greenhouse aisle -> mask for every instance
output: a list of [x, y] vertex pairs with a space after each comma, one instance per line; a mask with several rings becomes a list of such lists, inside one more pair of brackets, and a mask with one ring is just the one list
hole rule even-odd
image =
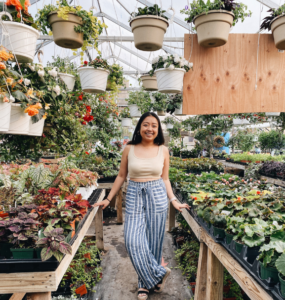
[[[105, 249], [107, 250], [106, 255], [102, 257], [103, 278], [94, 289], [97, 291], [93, 295], [93, 300], [133, 300], [137, 299], [137, 276], [129, 258], [124, 244], [123, 227], [125, 225], [116, 225], [116, 218], [106, 220], [104, 228], [104, 237]], [[189, 288], [189, 284], [179, 269], [175, 269], [177, 264], [174, 258], [174, 252], [175, 248], [172, 244], [172, 238], [170, 233], [166, 232], [164, 241], [163, 256], [165, 261], [172, 270], [170, 277], [167, 282], [166, 288], [163, 293], [157, 294], [151, 291], [149, 298], [151, 300], [189, 300], [192, 298], [192, 294]]]

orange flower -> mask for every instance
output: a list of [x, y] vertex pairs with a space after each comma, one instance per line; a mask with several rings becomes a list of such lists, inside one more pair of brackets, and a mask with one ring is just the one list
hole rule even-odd
[[47, 117], [47, 113], [45, 113], [42, 118], [45, 120]]
[[1, 48], [0, 53], [0, 59], [1, 61], [5, 61], [13, 59], [14, 57], [10, 51], [9, 53], [4, 49], [6, 48], [1, 47], [0, 50]]
[[17, 82], [21, 84], [23, 81], [22, 77], [21, 79]]
[[0, 62], [0, 70], [5, 70], [6, 69], [6, 65], [2, 62]]
[[[16, 10], [19, 11], [23, 9], [23, 8], [19, 0], [7, 0], [6, 3], [7, 6], [15, 6]], [[25, 6], [24, 10], [28, 11], [28, 6], [30, 6], [31, 5], [29, 0], [25, 0]]]
[[39, 103], [35, 103], [37, 104], [32, 106], [37, 109], [41, 109], [42, 107], [43, 106]]
[[28, 113], [28, 115], [32, 117], [33, 116], [37, 115], [39, 113], [38, 109], [35, 108], [34, 105], [30, 105], [32, 106], [27, 107], [24, 112], [27, 113]]
[[4, 97], [3, 102], [9, 103], [9, 99], [6, 97]]
[[13, 78], [8, 77], [6, 81], [7, 81], [7, 84], [12, 85], [13, 81], [14, 81]]

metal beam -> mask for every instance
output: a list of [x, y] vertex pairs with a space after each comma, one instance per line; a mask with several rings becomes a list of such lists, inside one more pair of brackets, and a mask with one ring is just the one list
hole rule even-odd
[[128, 31], [132, 32], [130, 26], [126, 25], [123, 23], [118, 21], [114, 18], [107, 14], [102, 12], [96, 14], [93, 16], [98, 17], [102, 17], [102, 18], [104, 17], [109, 20], [125, 29]]
[[145, 57], [132, 50], [125, 46], [117, 42], [112, 42], [117, 46], [118, 46], [132, 54], [143, 60], [147, 62], [149, 62], [149, 60]]
[[36, 3], [36, 2], [40, 2], [40, 0], [30, 0], [30, 4], [32, 5]]
[[145, 72], [141, 70], [137, 67], [124, 60], [121, 58], [114, 55], [111, 55], [103, 59], [109, 60], [107, 59], [114, 58], [118, 60], [127, 65], [136, 70], [141, 74], [145, 73]]
[[49, 44], [53, 42], [53, 40], [49, 40], [45, 41], [39, 44], [37, 44], [36, 49], [36, 53], [37, 53], [39, 49], [44, 47]]
[[257, 1], [266, 6], [269, 8], [274, 8], [276, 9], [280, 7], [278, 4], [271, 0], [257, 0]]
[[140, 91], [141, 89], [141, 87], [129, 87], [127, 88], [121, 88], [118, 90], [123, 91]]

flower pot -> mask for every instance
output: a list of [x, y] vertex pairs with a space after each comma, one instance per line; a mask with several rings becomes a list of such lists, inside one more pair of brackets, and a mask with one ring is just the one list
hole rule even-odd
[[156, 76], [152, 76], [152, 77], [149, 75], [143, 75], [139, 78], [142, 80], [142, 83], [144, 90], [149, 91], [157, 91], [158, 89], [157, 85], [157, 81]]
[[278, 272], [277, 268], [269, 267], [264, 267], [262, 263], [260, 263], [260, 275], [261, 279], [265, 280], [266, 279], [271, 278], [271, 280], [277, 283], [278, 281]]
[[201, 14], [194, 18], [193, 23], [194, 21], [195, 28], [197, 32], [199, 46], [200, 45], [207, 48], [219, 47], [227, 43], [229, 35], [230, 29], [233, 23], [234, 14], [228, 11], [222, 10], [213, 10], [206, 13]]
[[28, 135], [31, 136], [42, 136], [45, 122], [45, 119], [42, 118], [41, 120], [35, 123], [32, 123], [32, 119], [30, 117], [30, 123]]
[[87, 199], [88, 198], [87, 195], [88, 197], [88, 192], [86, 187], [79, 187], [78, 192], [77, 190], [76, 194], [81, 194], [81, 195], [83, 199]]
[[79, 67], [78, 70], [80, 77], [81, 84], [83, 92], [84, 91], [90, 93], [101, 93], [106, 91], [107, 81], [109, 73], [109, 71], [102, 68], [94, 69], [96, 68], [90, 67]]
[[266, 112], [265, 115], [268, 116], [280, 116], [280, 112]]
[[137, 105], [135, 104], [131, 104], [133, 105], [128, 105], [130, 112], [131, 117], [141, 117], [142, 114], [141, 113]]
[[239, 253], [241, 253], [243, 246], [243, 244], [239, 243], [236, 241], [234, 241], [235, 246], [235, 250]]
[[171, 129], [175, 126], [172, 124], [168, 124], [170, 123], [166, 124], [166, 128], [169, 129]]
[[285, 30], [285, 16], [283, 15], [279, 15], [281, 16], [278, 16], [272, 20], [270, 25], [274, 40], [275, 45], [277, 49], [281, 50], [285, 50], [285, 38], [284, 34]]
[[157, 78], [158, 90], [159, 92], [164, 93], [179, 93], [182, 91], [184, 74], [186, 73], [185, 69], [180, 68], [176, 68], [173, 70], [162, 68], [163, 69], [159, 69], [155, 70], [155, 74]]
[[285, 280], [282, 279], [280, 273], [278, 274], [280, 286], [280, 290], [282, 297], [285, 297]]
[[129, 118], [123, 118], [121, 122], [122, 127], [128, 127], [132, 126], [132, 120]]
[[140, 16], [136, 17], [130, 21], [130, 26], [132, 30], [134, 37], [135, 47], [140, 50], [145, 51], [155, 51], [161, 49], [163, 44], [164, 35], [169, 25], [168, 21], [162, 17], [150, 15]]
[[11, 109], [11, 103], [6, 103], [0, 102], [0, 132], [5, 132], [9, 130], [10, 121]]
[[12, 253], [10, 249], [13, 247], [13, 244], [6, 242], [0, 242], [0, 257], [2, 256], [8, 259], [10, 259], [12, 257]]
[[[38, 31], [30, 26], [23, 24], [15, 22], [7, 21], [3, 21], [0, 30], [0, 37], [3, 42], [3, 46], [9, 50], [13, 52], [19, 63], [31, 63], [33, 60], [35, 54], [37, 41], [40, 35]], [[8, 31], [9, 35], [2, 35]]]
[[34, 251], [35, 249], [36, 258], [41, 259], [41, 252], [43, 248], [35, 248]]
[[87, 294], [87, 291], [86, 286], [84, 283], [82, 286], [78, 287], [75, 291], [75, 293], [81, 296], [81, 297], [86, 294]]
[[178, 116], [182, 116], [186, 114], [183, 114], [183, 105], [181, 102], [180, 108], [176, 108], [174, 112], [175, 115]]
[[48, 22], [51, 24], [55, 44], [61, 47], [71, 49], [76, 49], [82, 47], [83, 43], [83, 33], [79, 33], [75, 32], [74, 27], [83, 24], [82, 18], [73, 13], [68, 13], [68, 21], [58, 17], [57, 11], [55, 11], [50, 13], [48, 17]]
[[76, 79], [74, 75], [69, 74], [65, 73], [58, 73], [59, 76], [63, 81], [66, 85], [69, 91], [73, 91]]
[[12, 103], [11, 106], [11, 113], [9, 129], [10, 130], [5, 133], [19, 135], [28, 135], [30, 126], [30, 121], [31, 117], [26, 113], [23, 112], [25, 111], [21, 108], [21, 104], [16, 104]]
[[75, 220], [74, 220], [69, 224], [72, 228], [71, 238], [73, 238], [75, 234]]
[[226, 243], [229, 245], [233, 239], [234, 235], [230, 234], [225, 231]]
[[233, 125], [236, 126], [245, 125], [249, 125], [250, 123], [248, 120], [244, 119], [233, 119]]
[[17, 249], [11, 248], [11, 251], [13, 255], [14, 260], [15, 259], [33, 259], [34, 251], [34, 249], [33, 248], [27, 249]]
[[213, 229], [214, 235], [219, 237], [220, 238], [225, 238], [225, 230], [223, 229], [218, 228], [214, 226], [213, 225]]
[[166, 112], [162, 110], [161, 111], [157, 111], [157, 115], [160, 116], [165, 116], [166, 114]]

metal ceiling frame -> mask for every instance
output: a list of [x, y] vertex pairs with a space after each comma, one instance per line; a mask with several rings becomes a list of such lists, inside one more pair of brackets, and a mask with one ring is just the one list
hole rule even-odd
[[111, 58], [112, 58], [116, 59], [129, 66], [137, 71], [141, 74], [145, 73], [145, 71], [141, 70], [137, 67], [128, 62], [121, 58], [115, 55], [110, 55], [110, 56], [103, 58], [107, 60]]

